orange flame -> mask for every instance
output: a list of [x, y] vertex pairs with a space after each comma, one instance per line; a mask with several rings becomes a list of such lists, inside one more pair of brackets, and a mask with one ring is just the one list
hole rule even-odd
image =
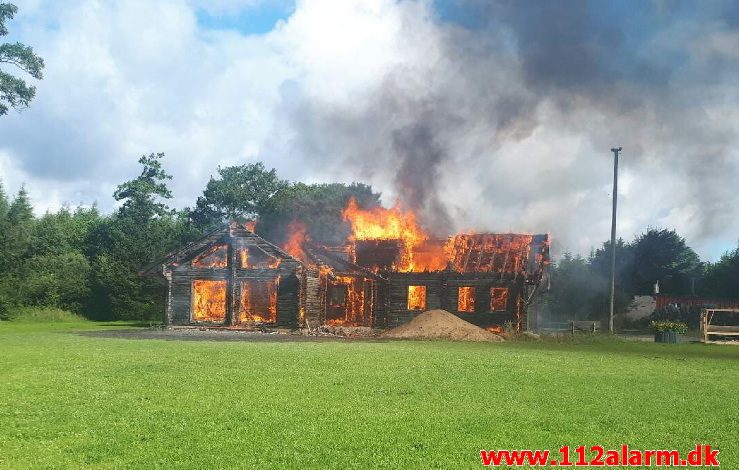
[[282, 249], [296, 259], [307, 264], [309, 262], [308, 258], [304, 250], [303, 245], [306, 240], [306, 236], [307, 228], [305, 224], [296, 220], [289, 224], [288, 228], [289, 232], [289, 237], [286, 243], [282, 247]]
[[[330, 305], [327, 313], [326, 324], [334, 326], [361, 326], [363, 318], [364, 297], [364, 293], [360, 286], [361, 280], [348, 276], [338, 276], [331, 283], [333, 289], [336, 289], [344, 294], [337, 299], [326, 299], [330, 302], [337, 302]], [[329, 317], [329, 310], [331, 314]]]
[[237, 253], [238, 253], [241, 269], [262, 269], [267, 268], [272, 269], [276, 268], [280, 265], [281, 261], [280, 259], [267, 254], [256, 246], [247, 246], [239, 249]]
[[458, 298], [458, 305], [457, 310], [461, 312], [475, 312], [475, 288], [470, 286], [459, 287]]
[[343, 218], [351, 223], [352, 228], [351, 241], [362, 240], [398, 240], [402, 242], [403, 249], [396, 264], [395, 269], [402, 272], [415, 271], [414, 258], [414, 248], [429, 237], [417, 223], [415, 214], [411, 212], [405, 212], [397, 205], [391, 209], [377, 207], [367, 210], [358, 208], [356, 200], [352, 197], [343, 213]]
[[426, 310], [426, 286], [416, 286], [412, 285], [408, 287], [408, 310]]
[[240, 295], [239, 318], [240, 322], [272, 323], [276, 322], [277, 312], [277, 281], [244, 280], [240, 281]]
[[503, 311], [507, 309], [508, 293], [508, 289], [503, 287], [495, 287], [491, 289], [491, 310], [496, 311]]
[[[451, 236], [445, 241], [430, 238], [418, 223], [416, 214], [410, 211], [405, 211], [398, 205], [390, 209], [379, 207], [368, 209], [360, 209], [355, 200], [351, 199], [342, 214], [344, 219], [350, 222], [352, 230], [349, 240], [354, 246], [355, 259], [359, 262], [358, 241], [395, 241], [398, 245], [398, 252], [390, 266], [386, 255], [390, 249], [391, 260], [393, 255], [393, 243], [386, 244], [367, 247], [361, 250], [362, 256], [362, 265], [378, 271], [389, 268], [394, 271], [407, 272], [439, 271], [449, 269], [458, 272], [494, 272], [521, 273], [527, 271], [533, 236], [528, 234], [459, 234]], [[377, 253], [385, 253], [379, 258], [367, 257], [368, 249]], [[540, 262], [542, 254], [534, 254], [539, 257], [532, 261]]]
[[226, 299], [227, 281], [223, 280], [196, 280], [192, 281], [193, 301], [192, 309], [194, 321], [217, 322], [222, 322], [225, 320], [226, 308]]
[[192, 262], [192, 267], [215, 268], [226, 268], [228, 265], [228, 247], [225, 245], [217, 245], [212, 247], [202, 254], [195, 258]]
[[526, 264], [529, 254], [532, 235], [522, 234], [459, 234], [449, 238], [444, 249], [448, 256], [452, 269], [458, 272], [504, 272], [517, 273], [526, 270]]

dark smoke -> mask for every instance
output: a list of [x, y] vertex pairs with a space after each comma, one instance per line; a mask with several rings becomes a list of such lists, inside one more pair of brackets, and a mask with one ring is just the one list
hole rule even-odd
[[[454, 12], [435, 18], [433, 32], [417, 50], [418, 61], [399, 65], [369, 91], [368, 98], [347, 105], [324, 101], [298, 89], [285, 98], [285, 113], [295, 136], [292, 149], [319, 175], [328, 171], [376, 182], [391, 182], [403, 203], [421, 212], [428, 227], [442, 233], [461, 226], [457, 219], [477, 220], [488, 229], [550, 230], [571, 246], [586, 234], [601, 240], [607, 237], [610, 167], [609, 149], [616, 144], [624, 147], [623, 173], [632, 172], [638, 185], [624, 199], [622, 209], [635, 223], [627, 228], [638, 232], [648, 225], [675, 225], [694, 241], [728, 235], [720, 220], [739, 215], [733, 192], [737, 175], [735, 126], [706, 109], [722, 103], [736, 110], [739, 57], [720, 41], [737, 41], [738, 8], [734, 2], [629, 1], [513, 0], [499, 1], [471, 0], [451, 2]], [[556, 139], [571, 135], [583, 139], [577, 146], [540, 148], [512, 163], [509, 153], [536, 133], [546, 131]], [[652, 213], [650, 201], [638, 200], [661, 186], [661, 211]], [[421, 19], [407, 17], [408, 32]], [[485, 207], [473, 207], [474, 196], [486, 202]]]
[[451, 225], [451, 221], [440, 195], [435, 189], [434, 184], [439, 178], [439, 172], [444, 170], [440, 167], [445, 159], [444, 150], [435, 142], [433, 131], [425, 121], [422, 120], [408, 128], [399, 129], [393, 132], [393, 145], [397, 155], [401, 156], [395, 182], [403, 202], [413, 210], [425, 214], [431, 214], [435, 216], [428, 219], [427, 228], [442, 237]]

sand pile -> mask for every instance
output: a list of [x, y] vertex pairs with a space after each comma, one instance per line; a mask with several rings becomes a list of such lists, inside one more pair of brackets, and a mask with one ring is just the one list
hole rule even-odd
[[503, 341], [502, 337], [472, 324], [444, 310], [431, 310], [418, 315], [410, 322], [387, 331], [382, 336], [388, 338], [419, 339], [440, 339], [458, 341], [476, 341], [480, 342]]

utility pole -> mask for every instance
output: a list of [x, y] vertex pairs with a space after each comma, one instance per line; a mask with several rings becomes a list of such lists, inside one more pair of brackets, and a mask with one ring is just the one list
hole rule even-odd
[[610, 149], [614, 155], [614, 168], [613, 191], [612, 200], [613, 198], [612, 213], [611, 240], [611, 264], [610, 287], [610, 298], [609, 321], [609, 331], [612, 335], [614, 332], [614, 314], [615, 292], [616, 258], [616, 228], [617, 206], [618, 182], [618, 163], [619, 153], [623, 149], [619, 147]]

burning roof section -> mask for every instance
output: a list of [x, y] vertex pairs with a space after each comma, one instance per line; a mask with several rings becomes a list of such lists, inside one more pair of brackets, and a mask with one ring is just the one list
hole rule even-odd
[[176, 267], [184, 263], [191, 263], [193, 267], [214, 268], [226, 268], [228, 264], [227, 259], [227, 244], [231, 243], [238, 256], [238, 268], [247, 269], [276, 268], [282, 260], [297, 261], [288, 252], [258, 236], [246, 225], [233, 221], [211, 231], [199, 239], [174, 252], [167, 255], [162, 259], [143, 268], [138, 274], [145, 276], [162, 275], [162, 269]]
[[531, 281], [538, 281], [549, 260], [549, 235], [479, 233], [471, 234], [456, 234], [445, 239], [433, 239], [421, 228], [413, 212], [404, 212], [397, 206], [391, 209], [379, 207], [367, 210], [358, 208], [352, 199], [343, 213], [344, 219], [351, 223], [352, 233], [348, 241], [351, 260], [358, 265], [373, 271], [420, 272], [451, 271], [463, 273], [500, 273], [523, 274]]
[[549, 235], [477, 233], [479, 234], [460, 234], [449, 237], [445, 240], [427, 239], [409, 249], [399, 240], [355, 240], [354, 245], [354, 258], [357, 265], [376, 271], [422, 272], [449, 271], [464, 273], [500, 273], [523, 274], [531, 281], [538, 280], [549, 261]]

